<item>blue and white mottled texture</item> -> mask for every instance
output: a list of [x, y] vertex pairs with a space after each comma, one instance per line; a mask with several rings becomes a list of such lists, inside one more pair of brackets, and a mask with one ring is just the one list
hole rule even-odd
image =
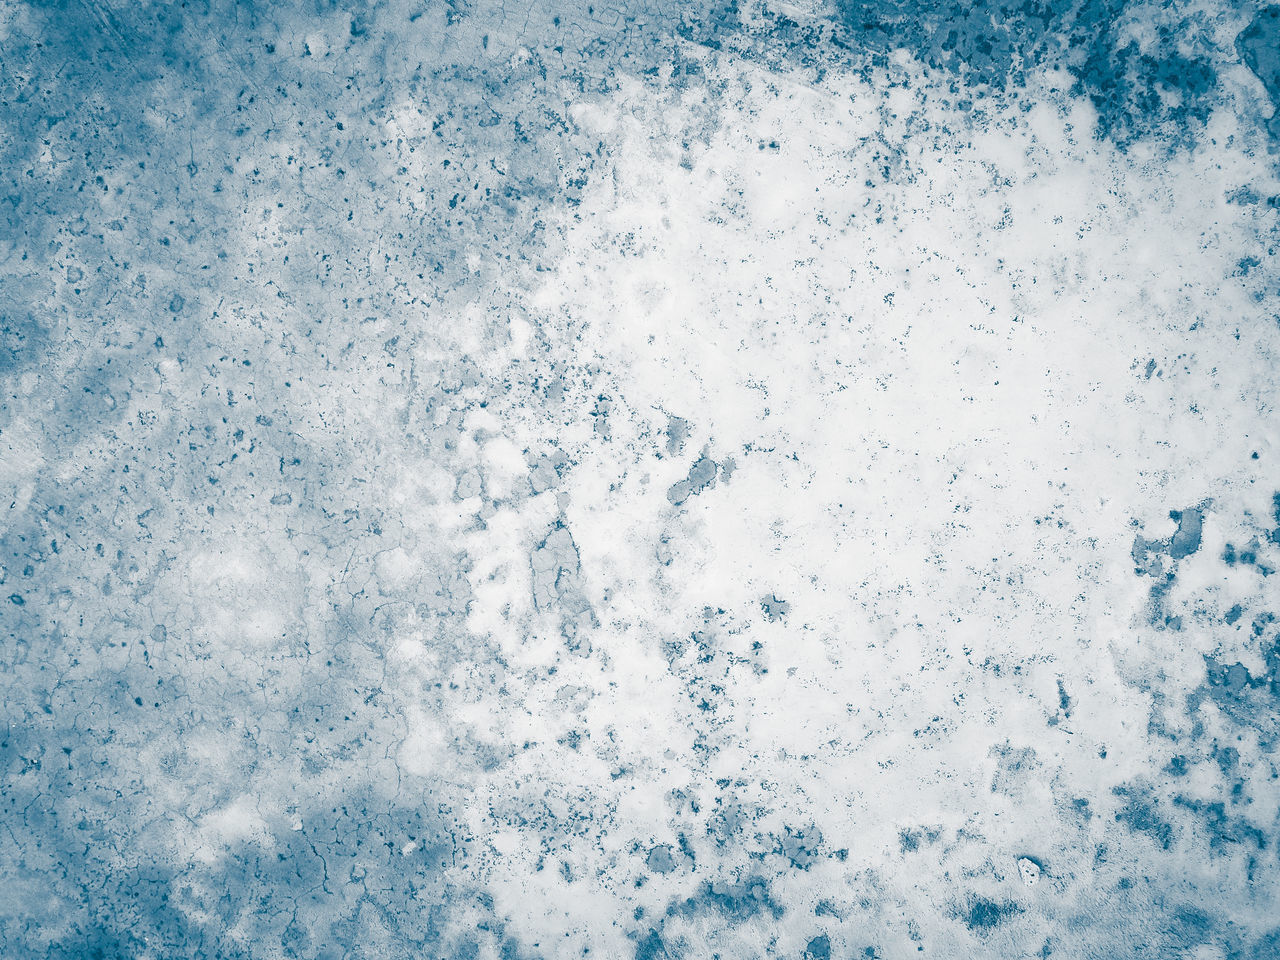
[[282, 3], [1, 0], [0, 12], [0, 679], [0, 956], [57, 960], [432, 958], [1050, 958], [1280, 958], [1280, 271], [1280, 8], [1243, 0], [898, 0]]

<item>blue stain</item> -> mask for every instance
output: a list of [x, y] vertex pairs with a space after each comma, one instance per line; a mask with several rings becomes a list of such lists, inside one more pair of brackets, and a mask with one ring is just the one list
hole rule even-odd
[[1250, 847], [1259, 852], [1265, 851], [1268, 847], [1266, 834], [1243, 817], [1228, 813], [1226, 801], [1203, 801], [1177, 795], [1172, 801], [1173, 805], [1198, 815], [1202, 818], [1204, 835], [1208, 838], [1210, 849], [1220, 854], [1242, 846]]
[[831, 960], [831, 945], [829, 937], [825, 934], [821, 934], [809, 940], [804, 951], [804, 960]]
[[704, 884], [699, 894], [671, 904], [667, 909], [668, 915], [685, 917], [702, 916], [709, 914], [718, 915], [728, 920], [740, 922], [761, 914], [778, 919], [785, 913], [783, 906], [772, 899], [767, 878], [755, 875], [739, 883], [709, 882]]
[[1221, 663], [1205, 654], [1206, 677], [1210, 686], [1234, 697], [1240, 696], [1246, 689], [1254, 686], [1256, 682], [1247, 668], [1239, 661], [1229, 665]]
[[[967, 84], [999, 91], [1020, 84], [1030, 68], [1059, 65], [1070, 71], [1076, 92], [1090, 99], [1098, 113], [1098, 133], [1124, 147], [1141, 138], [1164, 137], [1172, 143], [1189, 144], [1195, 139], [1212, 109], [1218, 80], [1213, 51], [1189, 40], [1195, 21], [1156, 27], [1151, 44], [1143, 50], [1123, 29], [1123, 17], [1135, 6], [1125, 0], [1003, 0], [969, 3], [958, 0], [839, 0], [838, 9], [849, 46], [882, 53], [905, 47], [930, 66], [955, 70]], [[1274, 60], [1252, 51], [1266, 49], [1273, 21], [1260, 17], [1254, 33], [1246, 41], [1245, 55], [1259, 61], [1259, 69], [1268, 69]]]
[[635, 960], [662, 960], [669, 956], [662, 939], [657, 930], [651, 929], [647, 935], [636, 944]]
[[49, 333], [32, 315], [18, 308], [0, 315], [0, 377], [13, 375], [37, 362], [49, 343]]
[[1146, 835], [1156, 841], [1162, 849], [1169, 849], [1173, 841], [1173, 826], [1159, 815], [1157, 801], [1151, 794], [1149, 788], [1131, 784], [1113, 788], [1113, 793], [1124, 801], [1115, 815], [1115, 820], [1126, 825], [1132, 832]]
[[1198, 552], [1202, 542], [1203, 516], [1203, 508], [1190, 508], [1184, 511], [1170, 511], [1169, 517], [1177, 523], [1177, 529], [1164, 547], [1172, 559], [1179, 560]]
[[1194, 906], [1184, 905], [1174, 911], [1166, 925], [1167, 934], [1172, 941], [1186, 948], [1194, 948], [1211, 940], [1215, 924], [1213, 917]]
[[776, 846], [775, 851], [782, 856], [793, 869], [808, 870], [819, 856], [822, 843], [822, 834], [815, 828], [796, 830], [786, 827], [782, 836], [775, 838]]
[[1198, 552], [1203, 541], [1203, 518], [1207, 503], [1203, 503], [1196, 507], [1170, 511], [1169, 516], [1178, 526], [1169, 538], [1150, 540], [1139, 534], [1135, 535], [1131, 551], [1135, 575], [1151, 577], [1154, 581], [1149, 589], [1148, 619], [1158, 629], [1181, 631], [1183, 624], [1181, 615], [1170, 615], [1165, 608], [1165, 599], [1175, 583], [1178, 562]]
[[972, 930], [979, 933], [986, 933], [997, 927], [1022, 910], [1016, 903], [1007, 901], [999, 902], [984, 898], [974, 899], [963, 916], [964, 923]]
[[770, 622], [776, 622], [784, 619], [790, 610], [790, 602], [780, 599], [775, 595], [771, 595], [760, 600], [761, 607]]
[[685, 478], [676, 482], [668, 489], [667, 498], [672, 505], [677, 506], [715, 486], [718, 474], [721, 470], [721, 466], [704, 452], [690, 467]]
[[1236, 39], [1236, 48], [1242, 60], [1263, 83], [1275, 111], [1266, 125], [1273, 136], [1280, 137], [1280, 6], [1268, 6], [1261, 9]]
[[901, 852], [905, 853], [918, 851], [923, 843], [931, 844], [937, 842], [941, 834], [937, 828], [913, 828], [900, 830], [898, 839]]

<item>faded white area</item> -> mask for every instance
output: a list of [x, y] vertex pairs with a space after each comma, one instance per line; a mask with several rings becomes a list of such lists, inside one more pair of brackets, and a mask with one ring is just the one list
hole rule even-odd
[[[1232, 269], [1262, 243], [1259, 211], [1225, 201], [1244, 183], [1266, 193], [1248, 135], [1220, 115], [1200, 150], [1157, 160], [1138, 147], [1126, 155], [1095, 139], [1090, 107], [1062, 95], [1063, 77], [1041, 76], [1015, 100], [985, 100], [982, 119], [956, 105], [962, 98], [906, 61], [870, 80], [793, 78], [704, 57], [707, 79], [680, 92], [631, 83], [609, 100], [576, 108], [572, 118], [607, 146], [610, 162], [561, 229], [563, 253], [530, 304], [539, 338], [581, 378], [565, 380], [577, 418], [547, 418], [539, 408], [507, 411], [503, 446], [559, 445], [573, 462], [554, 511], [543, 496], [469, 541], [476, 563], [470, 629], [496, 642], [509, 669], [503, 690], [517, 704], [489, 734], [515, 750], [499, 773], [477, 777], [471, 826], [489, 839], [484, 879], [521, 939], [612, 956], [634, 949], [617, 923], [638, 904], [652, 917], [698, 888], [683, 858], [668, 873], [645, 870], [647, 853], [681, 825], [697, 831], [698, 878], [732, 882], [764, 868], [789, 915], [713, 930], [669, 916], [663, 935], [746, 957], [769, 948], [795, 955], [811, 932], [812, 902], [876, 888], [893, 956], [917, 938], [905, 916], [933, 917], [974, 889], [997, 900], [1030, 893], [1054, 902], [992, 936], [1039, 944], [1051, 919], [1090, 902], [1099, 871], [1142, 861], [1143, 850], [1120, 847], [1107, 869], [1091, 862], [1089, 846], [1114, 832], [1112, 786], [1157, 773], [1169, 751], [1147, 733], [1153, 700], [1139, 682], [1157, 675], [1173, 693], [1196, 686], [1219, 637], [1156, 632], [1146, 621], [1147, 587], [1128, 556], [1136, 531], [1169, 536], [1168, 511], [1211, 501], [1204, 553], [1188, 560], [1182, 589], [1228, 606], [1235, 587], [1213, 564], [1223, 529], [1269, 509], [1263, 467], [1277, 450], [1274, 370], [1280, 338], [1253, 282]], [[566, 655], [539, 609], [548, 567], [518, 559], [560, 521], [573, 533], [586, 596], [597, 616], [589, 660]], [[662, 647], [699, 629], [716, 633], [716, 710], [701, 713], [683, 688], [693, 659], [670, 669]], [[702, 452], [733, 471], [677, 507], [666, 496]], [[768, 836], [820, 835], [822, 854], [803, 871], [788, 871]], [[902, 864], [898, 834], [921, 825], [937, 830], [942, 844]], [[1209, 861], [1174, 867], [1208, 886], [1244, 882]], [[729, 795], [738, 834], [718, 850], [705, 838], [707, 819], [726, 816]], [[692, 425], [683, 454], [669, 455], [665, 431], [672, 416]], [[927, 942], [963, 949], [957, 927], [936, 921]], [[1082, 827], [1063, 803], [1089, 796], [1099, 816]], [[1276, 805], [1259, 778], [1255, 822], [1265, 827]], [[1258, 921], [1265, 895], [1228, 906]], [[760, 605], [772, 596], [790, 604], [776, 621]], [[1059, 716], [1059, 681], [1072, 698], [1071, 716]], [[533, 343], [518, 319], [512, 347]], [[1004, 755], [1031, 758], [1010, 774]]]

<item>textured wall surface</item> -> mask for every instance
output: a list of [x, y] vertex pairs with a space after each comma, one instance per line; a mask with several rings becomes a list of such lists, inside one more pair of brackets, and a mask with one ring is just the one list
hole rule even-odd
[[636, 958], [1271, 960], [1280, 956], [1280, 119], [1280, 8], [1246, 0], [679, 0], [390, 0], [374, 3], [105, 0], [0, 1], [0, 955], [7, 960]]

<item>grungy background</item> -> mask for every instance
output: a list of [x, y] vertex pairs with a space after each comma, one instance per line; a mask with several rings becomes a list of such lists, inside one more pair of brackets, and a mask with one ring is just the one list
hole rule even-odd
[[272, 3], [0, 0], [0, 956], [17, 960], [532, 958], [1045, 958], [1263, 960], [1280, 957], [1280, 321], [1277, 258], [1280, 8], [1244, 0], [901, 0]]

